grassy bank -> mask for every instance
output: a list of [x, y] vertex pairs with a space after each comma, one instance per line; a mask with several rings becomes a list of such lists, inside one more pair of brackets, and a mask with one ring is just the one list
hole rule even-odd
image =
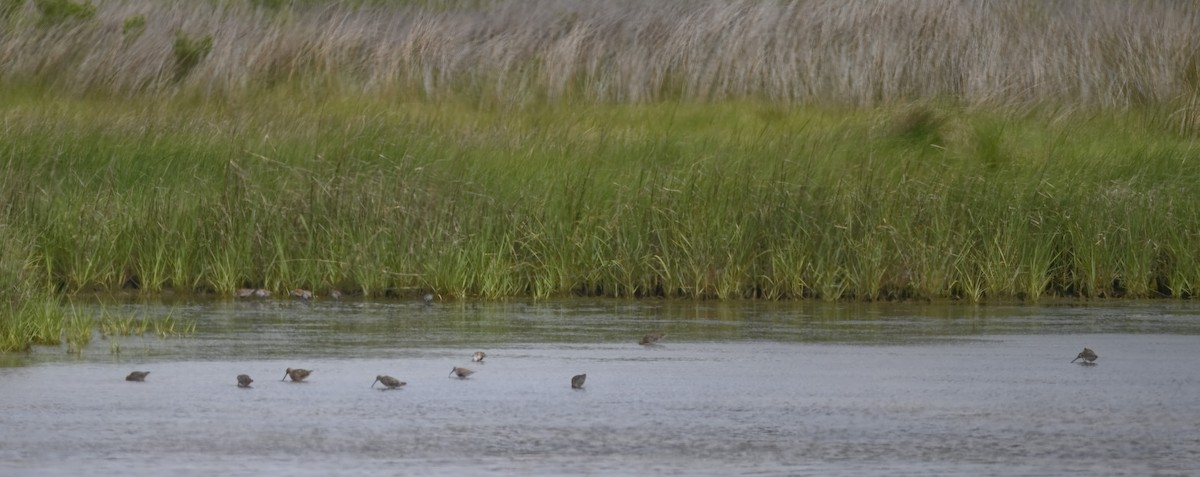
[[372, 297], [435, 292], [445, 298], [579, 295], [737, 299], [954, 299], [975, 302], [1045, 297], [1191, 297], [1200, 283], [1200, 182], [1195, 159], [1200, 126], [1199, 12], [1187, 2], [887, 2], [586, 2], [582, 1], [330, 2], [112, 0], [89, 6], [62, 0], [0, 1], [0, 222], [1, 336], [6, 350], [60, 339], [81, 322], [58, 304], [63, 295], [120, 291], [231, 294], [238, 288], [340, 290]]
[[149, 100], [74, 100], [8, 97], [0, 154], [8, 172], [0, 181], [6, 223], [22, 273], [41, 288], [73, 292], [133, 288], [152, 293], [167, 289], [228, 294], [242, 286], [347, 290], [371, 296], [432, 290], [449, 297], [596, 295], [738, 298], [1035, 298], [1045, 294], [1109, 297], [1190, 296], [1200, 282], [1195, 141], [1172, 130], [1168, 112], [996, 112], [959, 107], [913, 106], [867, 110], [784, 108], [760, 102], [643, 105], [547, 104], [519, 109], [353, 97], [324, 100], [261, 99], [251, 104]]

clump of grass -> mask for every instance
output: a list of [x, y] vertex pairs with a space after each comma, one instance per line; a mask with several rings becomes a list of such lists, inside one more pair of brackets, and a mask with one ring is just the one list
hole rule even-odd
[[146, 18], [144, 15], [138, 14], [126, 18], [122, 23], [122, 34], [124, 41], [124, 43], [129, 44], [137, 40], [145, 32], [146, 26]]
[[139, 317], [134, 313], [123, 314], [109, 311], [106, 307], [102, 307], [97, 318], [97, 325], [102, 337], [127, 336], [143, 336], [149, 326], [148, 320]]
[[208, 35], [198, 38], [191, 38], [185, 33], [177, 32], [173, 44], [173, 50], [175, 61], [175, 80], [178, 81], [189, 75], [196, 66], [209, 55], [212, 49], [212, 36]]
[[162, 317], [151, 319], [150, 321], [154, 329], [154, 334], [162, 338], [188, 336], [195, 335], [196, 323], [190, 320], [177, 320], [172, 313]]
[[48, 26], [59, 25], [66, 22], [88, 20], [96, 17], [96, 7], [89, 2], [80, 3], [67, 0], [33, 0], [34, 4], [42, 16], [39, 24], [43, 26]]
[[64, 332], [68, 354], [82, 354], [83, 349], [91, 342], [95, 323], [92, 317], [76, 312], [72, 312], [66, 319], [64, 325]]
[[64, 312], [55, 300], [29, 300], [14, 306], [10, 304], [0, 317], [0, 352], [19, 351], [26, 351], [35, 345], [57, 345], [61, 343], [63, 331], [66, 321]]

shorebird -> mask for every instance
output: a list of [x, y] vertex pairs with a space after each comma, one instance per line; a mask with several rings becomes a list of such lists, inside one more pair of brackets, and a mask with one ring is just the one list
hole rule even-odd
[[639, 342], [640, 345], [651, 345], [655, 344], [667, 335], [660, 333], [649, 333], [644, 335]]
[[298, 299], [307, 303], [313, 296], [312, 292], [308, 290], [298, 288], [291, 291], [290, 295], [294, 298]]
[[434, 295], [432, 293], [428, 293], [422, 296], [422, 298], [424, 303], [428, 305], [428, 304], [432, 304], [434, 299]]
[[261, 298], [268, 298], [272, 296], [271, 291], [266, 289], [259, 288], [253, 290], [253, 296]]
[[243, 388], [249, 388], [253, 380], [248, 375], [244, 374], [237, 375], [238, 387]]
[[280, 379], [283, 381], [290, 377], [293, 382], [299, 382], [304, 380], [311, 374], [312, 370], [298, 369], [288, 368], [285, 372], [284, 379]]
[[375, 382], [372, 383], [371, 388], [377, 382], [378, 382], [385, 386], [385, 389], [395, 389], [406, 384], [405, 382], [400, 381], [393, 377], [385, 375], [377, 375]]
[[486, 352], [478, 351], [473, 354], [472, 359], [473, 362], [482, 362], [486, 356]]
[[465, 379], [469, 376], [475, 372], [471, 369], [459, 367], [455, 367], [450, 374], [455, 375], [459, 378]]
[[235, 291], [235, 296], [239, 298], [245, 298], [253, 296], [256, 290], [252, 288], [240, 288]]
[[1070, 362], [1073, 363], [1078, 360], [1081, 359], [1085, 360], [1085, 364], [1089, 364], [1094, 362], [1098, 357], [1094, 351], [1089, 348], [1085, 347], [1083, 351], [1078, 354], [1075, 359]]
[[126, 381], [130, 381], [143, 382], [147, 376], [151, 372], [147, 371], [133, 371], [126, 377]]
[[329, 293], [330, 298], [334, 300], [340, 300], [342, 297], [342, 292], [336, 289], [331, 289]]
[[571, 387], [574, 389], [581, 389], [583, 386], [586, 379], [586, 374], [575, 375], [571, 380]]

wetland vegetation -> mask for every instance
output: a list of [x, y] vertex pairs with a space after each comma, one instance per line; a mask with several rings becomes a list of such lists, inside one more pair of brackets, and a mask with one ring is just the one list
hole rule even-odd
[[338, 290], [367, 297], [435, 294], [447, 299], [571, 296], [751, 299], [1033, 301], [1052, 296], [1095, 298], [1191, 297], [1200, 285], [1200, 181], [1195, 149], [1200, 131], [1200, 7], [1179, 2], [904, 2], [896, 3], [687, 1], [631, 2], [452, 1], [430, 2], [209, 1], [205, 2], [1, 0], [0, 10], [0, 219], [0, 349], [60, 341], [79, 320], [67, 302], [80, 294], [121, 292], [233, 294], [237, 288]]

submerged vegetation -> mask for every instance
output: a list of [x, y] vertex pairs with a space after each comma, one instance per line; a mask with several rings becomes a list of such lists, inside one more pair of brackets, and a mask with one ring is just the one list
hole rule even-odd
[[[563, 296], [872, 300], [890, 299], [1037, 300], [1044, 296], [1190, 298], [1200, 285], [1200, 168], [1195, 159], [1200, 127], [1200, 8], [1180, 2], [871, 2], [570, 2], [504, 1], [422, 2], [160, 2], [129, 0], [108, 2], [6, 2], [0, 11], [0, 229], [0, 350], [42, 343], [86, 343], [96, 326], [104, 336], [187, 333], [187, 325], [120, 318], [82, 319], [58, 304], [63, 296], [121, 291], [232, 294], [239, 288], [339, 290], [372, 297], [433, 292], [448, 297]], [[70, 12], [48, 23], [46, 5]]]

